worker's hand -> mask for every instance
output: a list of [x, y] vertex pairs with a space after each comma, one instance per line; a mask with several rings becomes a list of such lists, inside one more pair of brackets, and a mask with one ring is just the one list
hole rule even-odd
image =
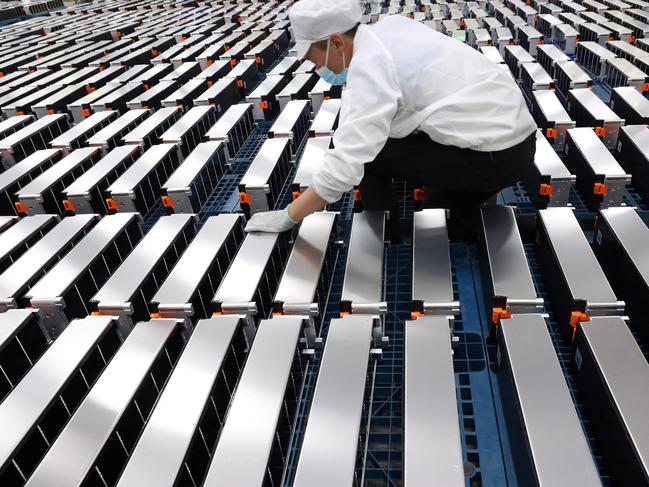
[[289, 230], [299, 223], [299, 221], [292, 218], [289, 214], [287, 207], [282, 210], [257, 213], [252, 216], [245, 228], [245, 232], [264, 232], [277, 233]]

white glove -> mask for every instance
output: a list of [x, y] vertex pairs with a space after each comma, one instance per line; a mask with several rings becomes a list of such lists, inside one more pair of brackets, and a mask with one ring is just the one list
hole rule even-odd
[[252, 216], [245, 228], [245, 232], [264, 232], [277, 233], [289, 230], [300, 222], [295, 220], [288, 214], [288, 206], [282, 210], [257, 213]]

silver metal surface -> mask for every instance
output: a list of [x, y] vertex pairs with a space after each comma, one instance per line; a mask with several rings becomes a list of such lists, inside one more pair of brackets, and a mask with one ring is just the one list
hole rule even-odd
[[317, 212], [305, 218], [301, 224], [275, 295], [274, 302], [281, 304], [284, 314], [299, 314], [308, 315], [319, 312], [316, 300], [316, 291], [322, 271], [322, 268], [336, 223], [338, 213], [328, 212]]
[[9, 229], [2, 233], [0, 240], [0, 261], [4, 260], [20, 246], [24, 246], [27, 240], [31, 239], [37, 234], [41, 232], [46, 233], [45, 229], [59, 218], [57, 215], [51, 215], [43, 214], [39, 215], [28, 216], [21, 219]]
[[287, 137], [292, 138], [295, 136], [294, 132], [295, 126], [299, 121], [304, 111], [308, 109], [310, 102], [307, 100], [291, 100], [286, 104], [277, 118], [269, 130], [269, 134], [273, 137]]
[[204, 484], [206, 487], [226, 485], [230, 487], [242, 487], [263, 485], [267, 467], [284, 401], [285, 392], [290, 375], [303, 324], [303, 317], [278, 316], [270, 320], [262, 320], [258, 330], [235, 394], [233, 398]]
[[573, 299], [582, 299], [588, 302], [588, 306], [599, 306], [624, 309], [624, 304], [618, 301], [581, 228], [571, 209], [567, 208], [550, 208], [543, 210], [539, 210], [539, 217], [545, 231], [549, 237], [554, 255], [560, 266], [565, 280], [571, 292]]
[[226, 314], [254, 314], [258, 311], [256, 303], [252, 302], [256, 290], [263, 275], [264, 269], [277, 243], [279, 234], [271, 233], [254, 232], [247, 235], [213, 299], [212, 303], [220, 303], [222, 312]]
[[96, 220], [96, 215], [77, 215], [66, 217], [20, 257], [19, 259], [0, 275], [0, 311], [16, 307], [16, 299], [22, 295], [21, 291], [38, 275], [42, 268], [60, 256], [61, 252], [69, 245], [70, 240], [75, 238], [93, 224]]
[[[259, 151], [249, 166], [239, 183], [240, 188], [245, 188], [245, 192], [249, 194], [251, 201], [250, 205], [252, 213], [271, 210], [266, 194], [270, 192], [270, 178], [290, 142], [289, 138], [274, 138], [270, 139], [266, 139]], [[279, 192], [281, 188], [275, 188], [275, 191]]]
[[337, 122], [341, 104], [341, 99], [329, 99], [323, 101], [309, 129], [310, 136], [315, 137], [322, 137], [333, 136], [335, 126]]
[[94, 213], [91, 203], [91, 191], [118, 167], [126, 161], [135, 157], [140, 148], [130, 145], [116, 147], [61, 192], [72, 201], [75, 213]]
[[97, 146], [107, 150], [109, 142], [117, 134], [118, 134], [127, 129], [130, 125], [142, 120], [150, 113], [148, 109], [136, 109], [132, 110], [129, 110], [123, 115], [95, 134], [86, 141], [87, 146]]
[[75, 150], [41, 174], [35, 178], [16, 193], [16, 197], [26, 206], [28, 215], [47, 212], [43, 206], [44, 198], [44, 194], [64, 177], [79, 168], [90, 159], [99, 155], [100, 149], [96, 147], [86, 147]]
[[137, 159], [129, 169], [128, 169], [106, 189], [106, 192], [112, 195], [127, 195], [131, 194], [136, 186], [159, 164], [172, 152], [175, 151], [175, 144], [159, 144], [152, 146]]
[[73, 321], [64, 332], [49, 348], [0, 405], [0, 428], [3, 433], [0, 437], [0, 465], [4, 465], [20, 445], [24, 437], [29, 433], [50, 403], [58, 397], [58, 393], [104, 333], [112, 326], [112, 317], [92, 317]]
[[52, 331], [51, 335], [55, 336], [67, 325], [67, 321], [61, 313], [66, 304], [62, 297], [81, 275], [97, 258], [101, 258], [105, 250], [114, 240], [132, 221], [140, 218], [138, 213], [120, 213], [118, 214], [104, 216], [73, 249], [72, 249], [25, 294], [25, 298], [29, 299], [32, 306], [41, 309], [44, 314], [45, 328]]
[[368, 315], [348, 315], [343, 318], [331, 320], [301, 448], [293, 487], [318, 487], [349, 486], [353, 485], [359, 438], [373, 324], [373, 317]]
[[[538, 130], [536, 140], [536, 150], [534, 160], [534, 166], [541, 180], [549, 179], [549, 183], [541, 183], [551, 185], [552, 193], [549, 197], [548, 206], [567, 206], [569, 202], [569, 198], [570, 190], [576, 181], [576, 177], [570, 173], [561, 159], [553, 147], [543, 135]], [[540, 190], [540, 187], [536, 187], [532, 190]]]
[[164, 143], [182, 143], [182, 137], [189, 131], [208, 114], [213, 110], [213, 106], [199, 106], [192, 108], [185, 113], [182, 118], [160, 136], [160, 140]]
[[543, 312], [543, 298], [538, 297], [529, 268], [522, 241], [519, 232], [513, 208], [505, 206], [496, 206], [481, 209], [482, 225], [482, 231], [494, 298], [505, 298], [507, 310], [513, 313]]
[[239, 224], [240, 216], [235, 214], [222, 214], [215, 216], [209, 217], [185, 251], [151, 300], [152, 303], [157, 303], [158, 311], [162, 317], [174, 317], [183, 318], [193, 315], [194, 311], [191, 307], [190, 299], [220, 251], [231, 231]]
[[[199, 321], [150, 417], [144, 430], [134, 449], [117, 485], [121, 487], [149, 485], [173, 485], [179, 472], [204, 408], [218, 375], [222, 373], [221, 368], [235, 333], [241, 322], [241, 316], [221, 316]], [[173, 321], [171, 320], [151, 320], [155, 321]]]
[[[590, 487], [601, 486], [601, 481], [577, 414], [543, 316], [539, 314], [521, 314], [501, 321], [501, 331], [510, 370], [502, 370], [498, 373], [510, 373], [513, 381], [520, 414], [525, 426], [526, 441], [534, 464], [535, 475], [540, 486], [560, 486], [564, 485]], [[498, 364], [502, 365], [502, 353], [499, 347]]]
[[459, 313], [459, 303], [454, 300], [448, 237], [446, 225], [446, 214], [444, 209], [427, 209], [413, 213], [413, 231], [412, 300], [421, 304], [421, 312], [428, 314], [454, 314]]
[[176, 107], [165, 107], [159, 109], [133, 130], [126, 135], [122, 139], [125, 144], [142, 144], [143, 139], [149, 135], [157, 128], [174, 117], [180, 112], [180, 108]]
[[[142, 383], [149, 375], [149, 371], [157, 356], [163, 351], [165, 343], [177, 325], [176, 320], [166, 319], [139, 323], [110, 361], [101, 375], [83, 400], [43, 459], [25, 485], [33, 487], [59, 485], [81, 485], [126, 409], [132, 401]], [[160, 469], [151, 469], [150, 474]]]
[[417, 321], [405, 321], [405, 349], [403, 394], [404, 414], [403, 466], [405, 487], [417, 487], [425, 485], [437, 485], [447, 487], [464, 487], [465, 483], [459, 420], [449, 322], [448, 317], [436, 316], [422, 316]]
[[29, 322], [32, 317], [37, 313], [32, 309], [11, 309], [0, 314], [0, 350], [2, 350], [9, 340], [14, 337], [25, 324]]
[[[581, 332], [597, 364], [598, 373], [606, 387], [606, 394], [610, 396], [617, 410], [617, 414], [625, 428], [646, 477], [649, 472], [649, 424], [646, 413], [646, 399], [649, 395], [649, 365], [624, 319], [620, 317], [594, 317], [589, 321], [580, 323]], [[577, 366], [581, 367], [581, 359], [576, 357]]]
[[594, 174], [607, 176], [607, 178], [618, 177], [631, 180], [624, 170], [611, 154], [601, 139], [597, 136], [592, 128], [588, 127], [581, 127], [579, 128], [569, 129], [568, 132], [573, 143], [583, 155]]
[[109, 111], [105, 111], [103, 112], [97, 112], [86, 118], [72, 128], [50, 142], [50, 146], [55, 149], [58, 148], [69, 152], [73, 150], [72, 144], [81, 140], [90, 132], [96, 130], [96, 127], [105, 124], [109, 119], [116, 118], [118, 116], [117, 112]]
[[193, 98], [192, 94], [197, 95], [207, 87], [205, 80], [196, 78], [193, 78], [181, 86], [171, 94], [161, 101], [162, 106], [168, 107], [179, 106], [183, 106], [182, 100], [190, 96]]
[[120, 310], [129, 310], [131, 299], [153, 267], [187, 225], [193, 221], [195, 215], [185, 214], [180, 214], [160, 217], [156, 224], [151, 228], [111, 277], [91, 299], [100, 311]]
[[302, 153], [299, 164], [293, 179], [293, 185], [303, 191], [311, 185], [313, 174], [322, 166], [325, 154], [331, 145], [332, 137], [317, 137], [315, 138], [309, 138]]
[[380, 211], [370, 212], [354, 213], [341, 299], [342, 303], [349, 303], [352, 312], [369, 313], [385, 313], [387, 306], [382, 300], [383, 281], [385, 212]]
[[618, 115], [610, 109], [595, 93], [588, 89], [576, 89], [570, 90], [570, 94], [584, 106], [584, 107], [595, 119], [614, 122], [623, 122]]
[[612, 229], [615, 237], [633, 262], [634, 266], [647, 284], [649, 287], [649, 253], [647, 252], [649, 241], [649, 229], [637, 213], [633, 208], [618, 207], [601, 210], [600, 215]]

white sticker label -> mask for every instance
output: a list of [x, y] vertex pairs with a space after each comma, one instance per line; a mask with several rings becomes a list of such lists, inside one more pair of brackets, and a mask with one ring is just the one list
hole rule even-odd
[[597, 230], [596, 235], [596, 240], [598, 245], [601, 245], [602, 235], [601, 231], [599, 230]]
[[575, 360], [577, 367], [580, 371], [581, 368], [582, 362], [582, 357], [579, 349], [577, 349], [575, 355]]

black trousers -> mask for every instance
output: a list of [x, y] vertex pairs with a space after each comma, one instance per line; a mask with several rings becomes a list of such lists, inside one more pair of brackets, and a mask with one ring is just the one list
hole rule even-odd
[[502, 189], [515, 183], [533, 164], [536, 146], [536, 133], [534, 132], [524, 141], [507, 149], [495, 152], [481, 152], [436, 143], [425, 133], [413, 134], [401, 139], [389, 139], [373, 162], [365, 164], [364, 177], [359, 186], [363, 208], [367, 210], [390, 210], [391, 233], [399, 232], [398, 204], [392, 186], [393, 178], [404, 180], [414, 185], [424, 188], [425, 194], [422, 208], [442, 208], [450, 210], [449, 234], [462, 234], [465, 228], [476, 228], [479, 207]]

